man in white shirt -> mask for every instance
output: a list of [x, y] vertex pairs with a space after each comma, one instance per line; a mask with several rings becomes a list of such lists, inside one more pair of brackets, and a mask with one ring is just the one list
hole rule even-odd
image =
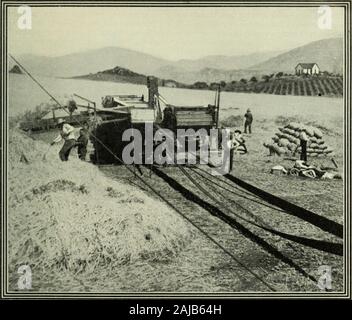
[[65, 141], [64, 144], [59, 153], [59, 156], [62, 161], [67, 161], [71, 150], [75, 145], [76, 143], [76, 139], [74, 133], [74, 127], [66, 123], [64, 119], [59, 119], [57, 125], [60, 130], [60, 134], [52, 141], [51, 145], [53, 145], [63, 140]]

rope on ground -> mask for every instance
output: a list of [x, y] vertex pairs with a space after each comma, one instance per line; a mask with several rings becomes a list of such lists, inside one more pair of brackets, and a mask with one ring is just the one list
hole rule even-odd
[[[260, 197], [255, 194], [252, 193], [244, 189], [243, 189], [236, 185], [230, 183], [225, 180], [218, 178], [217, 179], [230, 187], [234, 189], [236, 189], [243, 193], [253, 197], [256, 198], [261, 199]], [[213, 175], [206, 170], [203, 169], [199, 167], [197, 167], [198, 170], [212, 177], [214, 177], [214, 175]], [[283, 209], [275, 208], [273, 206], [273, 209], [282, 211], [281, 210]]]
[[285, 210], [284, 213], [292, 215], [312, 224], [319, 228], [336, 236], [343, 239], [343, 226], [340, 224], [323, 216], [317, 214], [309, 210], [299, 206], [284, 199], [274, 195], [261, 189], [242, 180], [230, 174], [226, 174], [224, 177], [238, 185], [243, 188], [258, 195], [264, 200], [276, 206]]
[[[245, 199], [259, 204], [274, 210], [282, 212], [286, 212], [284, 210], [277, 208], [262, 202], [255, 199], [250, 198], [243, 195], [221, 185], [216, 182], [213, 181], [196, 171], [195, 169], [191, 168], [190, 168], [192, 171], [206, 180], [207, 180], [213, 184], [216, 185], [224, 190], [229, 192], [237, 196]], [[227, 182], [221, 179], [216, 179], [224, 183], [233, 187], [237, 187], [235, 186], [233, 186]], [[197, 168], [197, 169], [202, 171], [213, 177], [210, 173], [200, 168]], [[239, 190], [245, 193], [249, 194], [253, 196], [253, 194], [248, 193], [250, 192], [246, 192], [243, 190]]]
[[[210, 203], [202, 199], [197, 195], [189, 190], [167, 175], [161, 171], [154, 168], [154, 172], [176, 190], [182, 194], [186, 199], [190, 200], [199, 205], [205, 209], [213, 215], [217, 217], [239, 231], [246, 237], [260, 246], [266, 251], [285, 263], [292, 267], [304, 276], [308, 278], [316, 284], [316, 278], [307, 273], [305, 270], [270, 244], [260, 237], [238, 222], [233, 218], [227, 215], [221, 210], [217, 207]], [[207, 193], [206, 190], [197, 184], [191, 176], [191, 181], [198, 187], [200, 187], [201, 191]], [[177, 167], [182, 171], [184, 170], [181, 166]]]
[[[293, 235], [278, 231], [274, 229], [263, 221], [260, 221], [261, 224], [251, 221], [245, 218], [230, 210], [231, 213], [237, 217], [248, 223], [264, 230], [268, 232], [294, 242], [325, 252], [341, 256], [343, 255], [343, 244], [331, 242], [319, 240]], [[252, 212], [235, 201], [229, 199], [225, 199], [240, 208], [243, 212], [244, 211], [254, 219], [256, 220], [259, 218], [252, 213]], [[210, 187], [213, 187], [213, 184], [220, 186], [209, 179], [205, 179], [211, 183]], [[220, 193], [219, 193], [222, 198], [226, 198]], [[193, 172], [198, 173], [191, 168], [190, 168]], [[220, 204], [219, 200], [212, 198], [214, 199]]]

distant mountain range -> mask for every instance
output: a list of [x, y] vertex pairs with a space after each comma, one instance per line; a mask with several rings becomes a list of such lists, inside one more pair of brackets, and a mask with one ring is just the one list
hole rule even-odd
[[169, 64], [169, 61], [136, 51], [115, 47], [106, 47], [100, 49], [71, 54], [57, 57], [49, 57], [33, 55], [27, 55], [19, 56], [18, 59], [28, 70], [35, 74], [47, 76], [60, 77], [71, 77], [85, 74], [94, 73], [107, 69], [111, 69], [117, 65], [143, 74], [148, 74], [153, 72], [162, 66]]
[[170, 63], [170, 64], [162, 66], [153, 72], [154, 74], [162, 78], [170, 78], [181, 82], [190, 83], [197, 81], [219, 81], [224, 80], [224, 81], [237, 79], [243, 75], [247, 74], [244, 70], [254, 65], [265, 61], [279, 54], [281, 52], [275, 52], [263, 52], [237, 56], [228, 56], [218, 55], [208, 56], [198, 59], [185, 59]]
[[316, 62], [322, 70], [337, 73], [342, 73], [343, 65], [343, 38], [332, 38], [313, 42], [301, 47], [285, 52], [260, 52], [247, 55], [233, 56], [208, 56], [200, 59], [172, 61], [136, 51], [117, 47], [109, 47], [56, 57], [47, 57], [32, 55], [23, 55], [16, 58], [33, 74], [58, 77], [73, 77], [97, 73], [103, 70], [110, 70], [118, 66], [139, 74], [152, 75], [165, 79], [172, 79], [184, 83], [193, 83], [197, 81], [203, 81], [208, 83], [222, 81], [228, 82], [245, 78], [278, 72], [293, 73], [298, 62]]

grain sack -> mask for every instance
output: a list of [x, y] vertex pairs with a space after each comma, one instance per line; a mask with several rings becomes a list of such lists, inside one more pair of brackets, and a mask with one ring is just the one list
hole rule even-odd
[[279, 140], [278, 145], [281, 147], [287, 147], [290, 142], [288, 142], [290, 141], [284, 138], [283, 138]]
[[311, 143], [310, 146], [311, 149], [318, 149], [321, 147], [319, 145], [315, 143]]
[[295, 122], [290, 122], [292, 123], [289, 123], [288, 127], [291, 129], [295, 130], [299, 130], [299, 125], [300, 127], [299, 123]]
[[317, 129], [319, 128], [314, 128], [314, 136], [318, 138], [318, 139], [322, 139], [323, 135], [321, 131], [322, 130]]
[[278, 142], [280, 140], [279, 137], [275, 136], [273, 138], [272, 136], [272, 140], [275, 142]]
[[295, 142], [293, 142], [297, 145], [300, 145], [300, 139], [296, 138], [295, 137]]
[[292, 136], [288, 136], [288, 139], [290, 143], [296, 144], [296, 138]]
[[317, 144], [318, 143], [318, 139], [314, 136], [310, 138], [310, 141], [313, 143]]
[[314, 135], [314, 129], [313, 129], [310, 127], [305, 127], [304, 130], [310, 138], [311, 137]]
[[280, 139], [284, 137], [284, 134], [280, 132], [275, 133], [275, 135]]

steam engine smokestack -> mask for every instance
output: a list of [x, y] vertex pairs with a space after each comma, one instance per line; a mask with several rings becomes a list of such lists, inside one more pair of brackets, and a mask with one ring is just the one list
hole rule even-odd
[[158, 79], [152, 76], [148, 76], [147, 78], [148, 96], [148, 106], [154, 108], [155, 106], [155, 101], [154, 96], [157, 95], [158, 95]]

